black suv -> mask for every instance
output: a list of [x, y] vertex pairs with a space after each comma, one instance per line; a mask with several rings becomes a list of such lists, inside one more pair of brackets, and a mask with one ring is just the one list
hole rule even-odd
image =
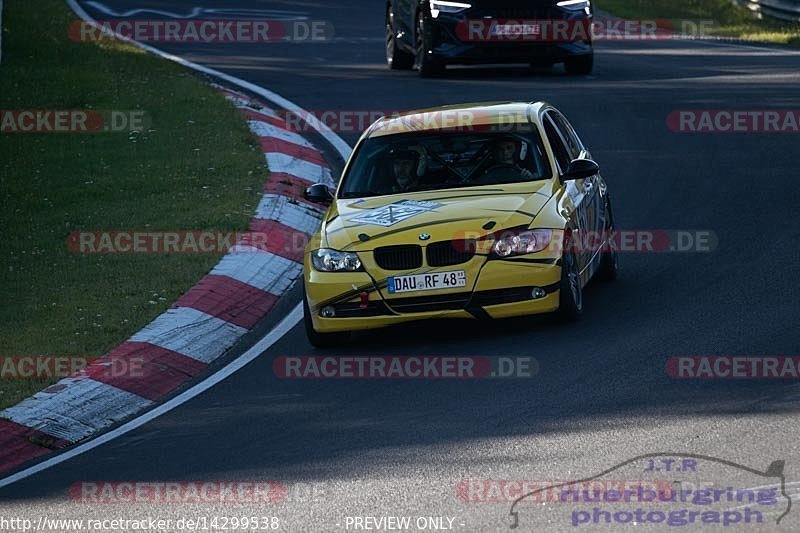
[[591, 32], [592, 14], [591, 0], [389, 0], [386, 7], [386, 55], [389, 68], [399, 70], [417, 68], [423, 77], [440, 75], [448, 64], [528, 63], [532, 66], [550, 66], [556, 63], [564, 63], [569, 74], [590, 74], [593, 67], [593, 52]]

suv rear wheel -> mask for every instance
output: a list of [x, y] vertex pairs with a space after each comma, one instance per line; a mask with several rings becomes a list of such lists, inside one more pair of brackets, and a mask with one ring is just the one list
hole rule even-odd
[[445, 70], [445, 65], [426, 52], [428, 48], [425, 36], [426, 32], [424, 16], [422, 12], [420, 12], [417, 19], [416, 34], [416, 52], [415, 65], [418, 69], [420, 76], [426, 78], [439, 76], [443, 74]]
[[395, 18], [392, 6], [390, 4], [387, 8], [385, 29], [386, 35], [386, 58], [387, 64], [391, 70], [409, 70], [413, 68], [414, 64], [414, 55], [400, 49], [396, 38], [397, 34], [395, 23]]

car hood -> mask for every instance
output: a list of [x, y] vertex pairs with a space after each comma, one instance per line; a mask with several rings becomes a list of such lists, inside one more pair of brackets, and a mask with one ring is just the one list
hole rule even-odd
[[454, 189], [357, 199], [340, 199], [335, 201], [321, 230], [324, 246], [338, 250], [365, 251], [388, 245], [433, 242], [477, 237], [490, 232], [482, 228], [489, 222], [495, 222], [492, 230], [529, 225], [552, 195], [550, 181], [532, 183]]

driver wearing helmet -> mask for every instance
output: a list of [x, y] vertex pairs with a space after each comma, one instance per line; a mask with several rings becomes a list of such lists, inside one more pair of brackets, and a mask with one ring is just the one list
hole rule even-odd
[[514, 137], [508, 136], [493, 141], [491, 148], [491, 158], [488, 166], [483, 175], [493, 173], [503, 167], [512, 167], [521, 174], [524, 178], [533, 178], [533, 173], [529, 170], [520, 166], [517, 160], [519, 154], [521, 154], [521, 142]]

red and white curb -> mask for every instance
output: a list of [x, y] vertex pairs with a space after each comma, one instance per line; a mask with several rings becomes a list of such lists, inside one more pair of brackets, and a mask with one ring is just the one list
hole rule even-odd
[[[270, 175], [249, 230], [267, 234], [258, 244], [239, 242], [214, 268], [169, 309], [124, 343], [74, 376], [64, 379], [16, 405], [0, 412], [0, 471], [14, 468], [32, 459], [92, 437], [103, 430], [148, 408], [169, 396], [223, 355], [243, 336], [268, 314], [278, 300], [302, 274], [302, 254], [307, 239], [320, 226], [323, 209], [303, 199], [302, 192], [311, 183], [322, 182], [334, 187], [331, 169], [321, 152], [305, 139], [289, 129], [276, 113], [260, 102], [244, 94], [217, 86], [219, 90], [243, 112], [251, 129], [258, 137], [270, 170]], [[117, 362], [135, 359], [137, 371], [116, 373], [107, 370]]]

